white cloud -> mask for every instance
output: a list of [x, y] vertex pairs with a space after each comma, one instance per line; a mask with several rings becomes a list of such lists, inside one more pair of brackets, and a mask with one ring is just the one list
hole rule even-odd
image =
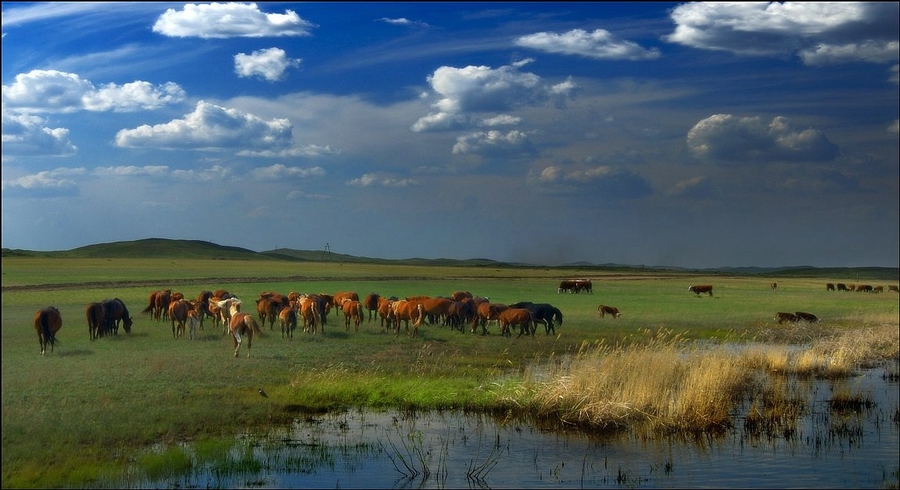
[[530, 144], [527, 133], [517, 130], [509, 131], [505, 133], [497, 130], [491, 130], [484, 132], [474, 132], [458, 137], [456, 142], [451, 151], [455, 154], [513, 154], [531, 151]]
[[585, 193], [607, 198], [640, 198], [652, 194], [652, 188], [645, 178], [626, 169], [604, 165], [589, 167], [565, 168], [560, 165], [551, 165], [546, 167], [529, 172], [527, 179], [529, 185], [543, 192], [557, 194]]
[[153, 126], [145, 125], [132, 129], [119, 130], [115, 139], [117, 146], [130, 148], [145, 147], [153, 147], [171, 149], [228, 149], [275, 150], [287, 147], [290, 143], [292, 135], [292, 125], [288, 119], [274, 119], [266, 121], [254, 115], [200, 101], [193, 112], [180, 119]]
[[4, 108], [21, 112], [50, 112], [69, 113], [81, 110], [125, 112], [156, 109], [165, 105], [180, 102], [187, 96], [183, 89], [177, 84], [170, 82], [155, 87], [147, 81], [137, 81], [121, 85], [107, 84], [98, 89], [89, 81], [82, 78], [76, 74], [52, 70], [34, 70], [28, 73], [17, 74], [12, 85], [2, 87], [2, 97]]
[[159, 17], [153, 27], [153, 32], [172, 37], [198, 37], [208, 39], [212, 38], [302, 36], [310, 35], [309, 30], [317, 26], [304, 20], [291, 10], [287, 10], [282, 14], [261, 12], [256, 3], [234, 3], [186, 4], [180, 12], [170, 8]]
[[256, 168], [250, 173], [256, 180], [265, 181], [278, 181], [289, 178], [294, 179], [300, 179], [314, 177], [320, 177], [324, 176], [326, 172], [323, 168], [318, 166], [310, 167], [291, 167], [281, 164], [276, 164], [269, 166]]
[[73, 196], [78, 194], [77, 182], [69, 177], [86, 174], [85, 168], [62, 168], [51, 171], [44, 171], [15, 179], [2, 181], [2, 192], [5, 197], [44, 197]]
[[401, 187], [416, 186], [420, 184], [416, 179], [400, 179], [388, 176], [382, 176], [370, 173], [346, 182], [347, 186], [362, 187], [370, 187], [374, 186], [391, 187], [397, 188]]
[[536, 74], [520, 71], [520, 68], [530, 63], [532, 59], [528, 59], [494, 69], [487, 66], [469, 66], [462, 68], [443, 66], [435, 70], [427, 79], [437, 100], [433, 105], [438, 111], [422, 117], [414, 123], [411, 129], [416, 132], [443, 129], [457, 129], [469, 123], [470, 119], [464, 114], [472, 112], [486, 112], [507, 111], [518, 107], [541, 104], [551, 101], [558, 105], [566, 98], [570, 96], [577, 87], [570, 79], [558, 84], [549, 86]]
[[490, 127], [515, 125], [519, 124], [522, 120], [522, 118], [503, 114], [490, 118], [481, 120], [478, 123], [479, 126]]
[[546, 32], [541, 32], [520, 37], [514, 40], [515, 45], [551, 53], [582, 56], [595, 59], [620, 60], [649, 60], [659, 58], [659, 50], [655, 48], [648, 50], [633, 42], [620, 39], [603, 29], [596, 29], [592, 32], [579, 29], [574, 29], [561, 34]]
[[301, 66], [301, 59], [288, 59], [285, 51], [279, 48], [274, 47], [266, 49], [254, 51], [249, 55], [244, 53], [240, 53], [234, 56], [235, 72], [241, 77], [250, 77], [257, 76], [269, 81], [278, 81], [283, 79], [288, 68]]
[[768, 123], [757, 117], [737, 117], [726, 114], [717, 114], [700, 121], [687, 134], [687, 145], [695, 156], [724, 162], [765, 161], [773, 160], [816, 161], [830, 160], [838, 156], [838, 149], [819, 129], [797, 129], [789, 118], [778, 116]]
[[420, 21], [413, 21], [402, 17], [400, 18], [381, 18], [376, 20], [394, 25], [407, 26], [418, 26], [427, 27], [428, 25], [427, 23]]
[[740, 55], [779, 56], [798, 54], [807, 64], [818, 64], [857, 61], [881, 63], [897, 60], [897, 48], [893, 49], [893, 59], [888, 49], [898, 41], [898, 4], [894, 2], [874, 2], [862, 3], [840, 2], [825, 3], [815, 2], [761, 2], [747, 3], [725, 2], [694, 2], [680, 5], [672, 10], [671, 17], [677, 26], [674, 32], [666, 37], [668, 41], [702, 49], [729, 51]]
[[94, 169], [94, 175], [105, 177], [131, 177], [140, 176], [163, 177], [169, 174], [169, 166], [149, 165], [147, 166], [120, 166], [98, 167]]
[[48, 128], [44, 119], [33, 115], [9, 113], [5, 108], [2, 112], [2, 157], [43, 155], [52, 156], [67, 156], [77, 153], [77, 148], [68, 138], [69, 130], [65, 128]]

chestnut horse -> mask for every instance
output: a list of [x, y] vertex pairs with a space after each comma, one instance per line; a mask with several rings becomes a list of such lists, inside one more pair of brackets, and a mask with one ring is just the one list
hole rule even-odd
[[44, 356], [48, 343], [52, 351], [57, 340], [56, 333], [61, 329], [62, 321], [59, 310], [56, 307], [51, 306], [40, 309], [36, 313], [33, 322], [34, 327], [37, 333], [41, 350], [41, 355]]
[[106, 334], [105, 327], [105, 320], [104, 309], [101, 303], [97, 302], [92, 302], [87, 305], [85, 313], [89, 331], [90, 340], [94, 340]]
[[246, 335], [248, 340], [247, 353], [247, 357], [250, 357], [250, 351], [254, 334], [256, 334], [262, 337], [263, 333], [255, 319], [251, 314], [232, 311], [229, 330], [232, 337], [232, 341], [234, 350], [234, 357], [238, 357], [239, 350], [242, 343], [242, 336]]
[[[182, 299], [180, 300], [171, 302], [168, 308], [168, 315], [170, 319], [172, 327], [173, 338], [184, 337], [186, 326], [192, 306], [188, 301]], [[193, 339], [193, 333], [191, 337]]]

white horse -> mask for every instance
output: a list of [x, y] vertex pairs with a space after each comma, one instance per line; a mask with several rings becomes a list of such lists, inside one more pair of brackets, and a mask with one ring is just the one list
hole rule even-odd
[[235, 313], [240, 312], [242, 301], [235, 297], [233, 297], [215, 302], [218, 309], [217, 314], [217, 323], [221, 321], [223, 328], [223, 334], [228, 334], [231, 319]]

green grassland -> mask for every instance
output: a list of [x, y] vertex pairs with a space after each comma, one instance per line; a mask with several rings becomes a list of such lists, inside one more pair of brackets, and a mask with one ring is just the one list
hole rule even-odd
[[[245, 429], [288, 421], [305, 412], [361, 406], [406, 409], [468, 409], [498, 412], [515, 410], [508, 398], [529, 365], [555, 359], [594, 343], [640, 342], [662, 328], [695, 339], [742, 341], [780, 328], [773, 319], [777, 311], [809, 311], [821, 317], [823, 328], [851, 329], [885, 321], [898, 323], [898, 294], [891, 292], [881, 294], [826, 292], [825, 282], [896, 284], [883, 276], [808, 274], [792, 277], [636, 269], [516, 267], [502, 264], [435, 265], [343, 261], [279, 260], [270, 257], [204, 258], [61, 257], [26, 254], [5, 254], [2, 260], [2, 487], [90, 486], [117, 475], [142, 450], [155, 444], [227, 438]], [[151, 293], [165, 287], [194, 298], [200, 291], [224, 288], [243, 299], [250, 309], [261, 291], [323, 293], [346, 291], [402, 297], [417, 295], [446, 296], [463, 289], [498, 303], [525, 301], [552, 303], [564, 313], [564, 322], [552, 336], [540, 330], [534, 338], [501, 338], [495, 325], [486, 336], [426, 324], [416, 338], [382, 332], [378, 320], [346, 332], [341, 318], [333, 311], [323, 336], [296, 332], [293, 339], [283, 339], [278, 325], [253, 341], [252, 357], [233, 357], [230, 340], [208, 320], [198, 339], [173, 339], [171, 326], [141, 313]], [[122, 298], [136, 321], [131, 333], [90, 341], [84, 316], [86, 303], [114, 297]], [[42, 358], [32, 321], [35, 311], [50, 304], [59, 308], [64, 319], [57, 346]], [[556, 288], [561, 278], [592, 278], [593, 294], [558, 294]], [[715, 285], [715, 296], [696, 297], [687, 287], [700, 282]], [[619, 307], [622, 317], [600, 319], [595, 311], [600, 303]], [[270, 398], [261, 398], [257, 388], [264, 388]]]

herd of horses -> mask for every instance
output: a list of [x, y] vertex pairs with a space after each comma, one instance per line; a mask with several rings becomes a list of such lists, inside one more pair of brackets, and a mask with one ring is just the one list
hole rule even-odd
[[[304, 333], [323, 334], [331, 310], [342, 316], [345, 330], [350, 332], [351, 324], [357, 333], [362, 322], [380, 320], [381, 332], [391, 331], [398, 337], [402, 327], [408, 336], [417, 337], [419, 329], [424, 324], [441, 325], [463, 332], [488, 334], [488, 324], [498, 325], [501, 336], [510, 337], [516, 328], [519, 337], [535, 335], [539, 325], [543, 325], [546, 335], [556, 334], [556, 327], [563, 324], [563, 313], [551, 303], [536, 303], [525, 301], [509, 304], [493, 303], [489, 298], [476, 296], [467, 291], [455, 291], [449, 297], [415, 296], [402, 299], [371, 293], [361, 299], [358, 293], [350, 291], [314, 294], [262, 292], [256, 300], [256, 315], [241, 311], [243, 301], [225, 290], [203, 291], [194, 299], [186, 299], [182, 293], [165, 289], [152, 292], [142, 312], [158, 322], [170, 322], [174, 339], [187, 336], [194, 340], [207, 317], [232, 339], [233, 354], [236, 358], [246, 336], [248, 358], [254, 336], [262, 336], [266, 323], [272, 331], [276, 322], [280, 324], [282, 338], [293, 338], [295, 329], [301, 328]], [[117, 297], [87, 304], [85, 313], [90, 339], [95, 340], [108, 335], [117, 335], [120, 325], [129, 334], [134, 321], [123, 301]], [[36, 311], [33, 324], [38, 336], [42, 355], [57, 342], [56, 335], [63, 324], [58, 308], [50, 306]], [[778, 323], [806, 321], [812, 323], [820, 321], [813, 313], [799, 312], [777, 312], [775, 319]], [[557, 292], [593, 292], [590, 280], [563, 280]], [[883, 287], [859, 286], [827, 283], [826, 290], [881, 292]], [[608, 315], [615, 319], [622, 315], [617, 307], [600, 304], [597, 309], [598, 316], [603, 319]], [[697, 295], [706, 294], [713, 296], [713, 285], [692, 285], [687, 289]], [[887, 290], [898, 292], [897, 286], [890, 285]], [[774, 291], [777, 283], [770, 283]]]

